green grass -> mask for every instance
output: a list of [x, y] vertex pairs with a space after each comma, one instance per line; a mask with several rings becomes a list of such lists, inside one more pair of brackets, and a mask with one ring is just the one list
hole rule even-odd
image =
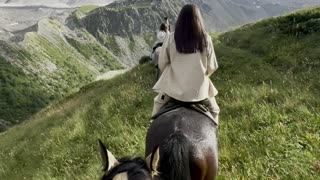
[[[215, 48], [220, 68], [212, 77], [213, 82], [219, 90], [217, 100], [221, 110], [219, 133], [219, 179], [320, 179], [320, 166], [320, 86], [319, 78], [320, 66], [319, 32], [296, 35], [286, 31], [282, 31], [279, 24], [267, 22], [280, 22], [281, 18], [250, 25], [223, 34], [214, 36]], [[108, 81], [100, 81], [82, 88], [79, 93], [69, 97], [58, 104], [50, 107], [37, 114], [28, 121], [0, 135], [0, 179], [99, 179], [101, 167], [97, 149], [97, 139], [100, 138], [117, 157], [128, 156], [143, 156], [145, 136], [149, 121], [155, 94], [151, 89], [155, 81], [155, 72], [151, 65], [145, 64], [134, 69], [128, 73]]]
[[0, 156], [2, 160], [10, 163], [0, 164], [0, 179], [18, 179], [22, 177], [40, 179], [91, 179], [97, 177], [99, 170], [99, 160], [96, 151], [97, 139], [102, 138], [111, 149], [119, 155], [126, 155], [129, 151], [129, 154], [143, 155], [144, 138], [148, 122], [143, 120], [148, 119], [152, 106], [151, 100], [154, 95], [147, 89], [141, 89], [141, 86], [146, 87], [150, 87], [153, 82], [154, 76], [150, 76], [153, 72], [152, 66], [147, 67], [139, 68], [129, 74], [121, 76], [108, 82], [101, 81], [84, 88], [79, 94], [70, 97], [60, 104], [52, 107], [38, 114], [31, 120], [8, 131], [0, 136], [1, 147]]
[[155, 38], [156, 33], [146, 33], [142, 36], [144, 36], [144, 39], [151, 48], [153, 46], [155, 41], [156, 41], [156, 36]]
[[[301, 34], [292, 32], [296, 30], [283, 31], [281, 27], [286, 26], [282, 23], [294, 24], [294, 17], [306, 16], [301, 11], [296, 14], [262, 21], [256, 24], [248, 25], [233, 31], [222, 34], [215, 39], [217, 56], [220, 63], [220, 69], [217, 73], [215, 83], [220, 91], [218, 99], [222, 110], [219, 142], [221, 179], [231, 179], [235, 177], [239, 179], [319, 179], [320, 169], [316, 167], [320, 160], [320, 91], [318, 73], [320, 69], [320, 33], [316, 32]], [[320, 8], [316, 8], [313, 12], [318, 13]], [[305, 21], [310, 21], [310, 18], [305, 18]], [[293, 30], [298, 25], [293, 25]], [[310, 15], [308, 10], [306, 15]], [[301, 19], [300, 23], [305, 23]]]
[[81, 54], [87, 59], [91, 59], [91, 58], [95, 59], [98, 63], [102, 65], [102, 68], [101, 66], [100, 71], [111, 70], [121, 69], [122, 67], [120, 63], [116, 60], [114, 56], [112, 56], [110, 52], [108, 52], [106, 48], [105, 48], [100, 44], [99, 43], [87, 42], [84, 43], [72, 38], [67, 38], [68, 43], [72, 45], [73, 47], [77, 49], [77, 51]]
[[99, 7], [100, 6], [92, 5], [84, 5], [86, 6], [82, 6], [75, 11], [76, 17], [80, 19], [90, 12]]
[[[33, 81], [36, 77], [33, 75], [27, 75], [19, 70], [19, 69], [14, 67], [2, 57], [0, 55], [0, 111], [1, 117], [12, 124], [18, 123], [24, 119], [30, 117], [30, 113], [34, 113], [47, 105], [49, 101], [54, 97], [47, 93], [45, 88], [43, 88], [41, 82]], [[0, 131], [4, 131], [6, 127], [0, 125]]]
[[101, 40], [101, 42], [102, 44], [113, 52], [116, 56], [120, 56], [122, 53], [122, 51], [119, 46], [117, 42], [116, 41], [116, 36], [112, 35], [107, 35], [100, 33], [99, 32], [99, 36]]
[[[12, 124], [19, 123], [28, 118], [42, 108], [51, 103], [75, 92], [82, 86], [91, 82], [100, 74], [110, 70], [114, 70], [123, 68], [113, 55], [91, 35], [88, 32], [77, 30], [77, 36], [61, 36], [63, 25], [53, 20], [43, 20], [40, 29], [44, 27], [49, 26], [50, 32], [45, 32], [41, 35], [34, 32], [27, 33], [22, 46], [6, 43], [2, 43], [0, 49], [7, 59], [0, 57], [1, 70], [0, 73], [0, 118]], [[0, 123], [0, 132], [5, 128]], [[11, 63], [7, 63], [8, 59]], [[47, 69], [51, 66], [51, 70]]]
[[146, 1], [139, 1], [133, 2], [135, 1], [129, 2], [123, 2], [126, 4], [117, 5], [119, 4], [115, 5], [117, 6], [113, 5], [112, 8], [108, 7], [104, 7], [102, 8], [106, 8], [110, 10], [119, 10], [117, 11], [122, 10], [131, 9], [135, 8], [136, 9], [142, 8], [146, 8], [151, 7], [150, 2], [149, 0], [144, 0]]

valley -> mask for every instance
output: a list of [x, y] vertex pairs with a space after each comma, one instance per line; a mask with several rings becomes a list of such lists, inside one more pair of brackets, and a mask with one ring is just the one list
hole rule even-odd
[[[319, 166], [320, 160], [320, 110], [320, 83], [319, 79], [320, 61], [320, 7], [314, 7], [283, 16], [264, 20], [237, 28], [220, 34], [212, 33], [212, 38], [214, 43], [219, 65], [218, 71], [211, 76], [212, 80], [219, 91], [217, 98], [221, 111], [219, 134], [219, 179], [318, 179], [320, 172]], [[117, 157], [128, 156], [144, 156], [145, 133], [149, 125], [153, 101], [155, 94], [151, 89], [155, 82], [155, 75], [154, 68], [148, 63], [136, 67], [126, 73], [106, 81], [98, 81], [84, 86], [76, 93], [40, 111], [27, 120], [0, 135], [0, 179], [96, 179], [100, 178], [101, 162], [97, 149], [97, 139], [101, 139], [106, 145]], [[12, 74], [20, 74], [12, 70]]]
[[[174, 1], [164, 0], [159, 4], [149, 1], [137, 3], [130, 1], [117, 2], [101, 7], [99, 3], [88, 6], [63, 2], [67, 4], [59, 7], [49, 7], [45, 4], [19, 7], [12, 5], [3, 6], [4, 0], [0, 1], [0, 133], [0, 179], [99, 179], [101, 166], [96, 146], [97, 139], [102, 139], [110, 150], [120, 157], [127, 155], [144, 156], [144, 140], [146, 131], [149, 125], [154, 93], [151, 89], [155, 82], [154, 68], [149, 64], [138, 65], [141, 57], [149, 54], [154, 40], [154, 33], [162, 21], [162, 17], [168, 15], [172, 25], [182, 4], [186, 2], [194, 2], [200, 6], [208, 29], [212, 32], [212, 36], [219, 63], [219, 70], [211, 77], [219, 91], [218, 102], [221, 108], [221, 124], [219, 128], [219, 179], [317, 179], [320, 175], [320, 133], [320, 83], [319, 79], [320, 63], [320, 7], [311, 7], [319, 1], [264, 1], [234, 0], [216, 1], [206, 0]], [[285, 14], [303, 7], [310, 7], [295, 13]], [[9, 2], [28, 3], [22, 0]]]
[[[36, 112], [50, 104], [59, 101], [77, 91], [83, 86], [95, 80], [97, 76], [112, 70], [131, 68], [137, 65], [139, 60], [142, 56], [149, 55], [155, 39], [155, 32], [162, 22], [162, 17], [169, 16], [172, 26], [182, 5], [190, 1], [180, 0], [165, 0], [159, 1], [153, 0], [131, 1], [58, 1], [51, 3], [45, 0], [39, 1], [9, 0], [11, 1], [0, 1], [0, 60], [3, 65], [1, 74], [0, 117], [1, 121], [11, 125], [18, 124], [28, 118]], [[191, 1], [201, 8], [208, 31], [222, 31], [264, 18], [283, 14], [296, 9], [313, 5], [318, 2], [311, 0], [302, 2], [293, 0], [276, 2], [249, 0], [244, 1], [234, 0], [219, 0], [213, 1], [209, 0]], [[8, 129], [8, 124], [4, 127], [0, 124], [0, 129]], [[28, 85], [32, 85], [28, 91], [24, 91]]]

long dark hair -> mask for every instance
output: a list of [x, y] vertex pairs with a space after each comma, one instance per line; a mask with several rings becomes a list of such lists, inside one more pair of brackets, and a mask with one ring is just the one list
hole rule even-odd
[[188, 54], [194, 53], [198, 51], [203, 52], [203, 51], [207, 45], [206, 38], [206, 32], [203, 24], [203, 20], [199, 9], [196, 5], [191, 4], [187, 4], [181, 10], [176, 23], [174, 36], [176, 45], [176, 48], [178, 52]]

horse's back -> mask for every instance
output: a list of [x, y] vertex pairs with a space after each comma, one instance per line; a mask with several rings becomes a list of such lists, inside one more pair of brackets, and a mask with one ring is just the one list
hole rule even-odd
[[[160, 146], [160, 158], [167, 143], [173, 135], [177, 134], [181, 134], [185, 137], [188, 142], [190, 161], [190, 165], [193, 170], [191, 173], [192, 179], [208, 179], [212, 179], [213, 175], [206, 175], [208, 174], [200, 171], [216, 171], [217, 167], [217, 131], [216, 126], [213, 121], [206, 116], [196, 111], [185, 108], [179, 108], [169, 112], [160, 116], [154, 120], [149, 129], [147, 134], [146, 143], [146, 155], [150, 154], [156, 146]], [[211, 176], [208, 178], [206, 176]]]

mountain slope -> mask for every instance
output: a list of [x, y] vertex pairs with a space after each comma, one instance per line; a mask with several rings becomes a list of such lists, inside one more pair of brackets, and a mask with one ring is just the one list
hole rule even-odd
[[[320, 35], [319, 28], [320, 8], [314, 8], [286, 16], [262, 21], [256, 24], [252, 24], [214, 37], [214, 43], [220, 67], [218, 71], [213, 75], [212, 80], [220, 92], [217, 99], [221, 109], [221, 123], [219, 129], [219, 175], [221, 179], [317, 179], [320, 174], [319, 162], [320, 158], [320, 90], [318, 74], [320, 70], [319, 56], [320, 52]], [[119, 157], [126, 155], [143, 155], [145, 135], [148, 126], [154, 95], [151, 88], [155, 81], [155, 73], [152, 65], [142, 65], [127, 73], [109, 81], [100, 81], [82, 88], [79, 93], [69, 97], [60, 104], [52, 106], [36, 115], [26, 122], [0, 135], [0, 179], [95, 179], [99, 178], [100, 161], [96, 146], [98, 137], [106, 143], [107, 147]]]
[[72, 16], [68, 18], [69, 27], [74, 27], [74, 24], [79, 25], [84, 28], [97, 39], [102, 44], [113, 52], [119, 58], [121, 62], [129, 66], [136, 65], [139, 57], [150, 53], [150, 48], [155, 40], [155, 33], [163, 21], [163, 17], [168, 16], [173, 26], [182, 6], [187, 3], [194, 3], [198, 5], [203, 15], [208, 31], [219, 31], [227, 29], [264, 18], [279, 15], [291, 11], [301, 6], [292, 6], [285, 3], [276, 4], [263, 1], [259, 2], [231, 0], [215, 0], [217, 1], [205, 0], [200, 1], [194, 0], [187, 1], [185, 0], [164, 0], [160, 1], [152, 0], [143, 0], [141, 1], [117, 1], [106, 6], [97, 8], [86, 15], [79, 18]]
[[55, 16], [64, 19], [73, 11], [78, 7], [89, 5], [102, 6], [106, 5], [114, 1], [112, 0], [54, 0], [56, 1], [48, 0], [0, 0], [0, 40], [6, 39], [5, 31], [12, 32], [22, 30], [34, 25], [43, 18], [47, 18]]
[[[258, 3], [254, 4], [252, 0], [241, 1], [235, 0], [216, 0], [214, 1], [207, 0], [203, 1], [199, 1], [202, 3], [197, 3], [202, 9], [203, 15], [207, 25], [207, 28], [213, 30], [223, 31], [232, 27], [238, 26], [261, 19], [282, 14], [286, 12], [292, 11], [294, 8], [286, 6], [279, 5], [275, 5], [270, 3], [264, 4], [260, 4], [260, 0]], [[267, 8], [268, 5], [271, 8]]]
[[129, 66], [133, 66], [137, 64], [140, 57], [146, 55], [150, 54], [152, 45], [156, 41], [154, 36], [156, 31], [162, 22], [162, 17], [168, 15], [173, 18], [177, 16], [181, 6], [181, 2], [177, 1], [164, 1], [159, 4], [154, 4], [149, 1], [136, 1], [138, 2], [129, 1], [121, 2], [113, 3], [107, 6], [98, 8], [89, 13], [87, 16], [79, 20], [79, 24], [95, 37], [105, 46], [113, 52], [120, 60], [120, 61]]
[[[257, 1], [253, 0], [188, 0], [163, 0], [159, 1], [155, 0], [143, 0], [139, 1], [117, 1], [106, 6], [99, 8], [91, 13], [83, 22], [88, 31], [95, 34], [97, 30], [96, 25], [103, 32], [118, 35], [138, 34], [148, 32], [153, 32], [158, 29], [164, 16], [168, 16], [173, 26], [177, 16], [181, 8], [184, 4], [191, 3], [198, 5], [204, 18], [208, 31], [224, 31], [233, 27], [273, 16], [277, 16], [303, 7], [303, 5], [307, 5], [311, 6], [316, 4], [320, 5], [320, 2], [312, 1], [305, 1], [304, 4], [298, 4], [296, 0], [285, 1], [281, 1], [277, 3], [266, 0]], [[92, 27], [91, 21], [94, 23]]]
[[54, 2], [47, 0], [0, 0], [0, 6], [38, 6], [57, 7], [79, 7], [85, 5], [91, 4], [92, 5], [106, 5], [114, 1], [115, 0], [55, 0]]
[[[54, 100], [60, 99], [67, 94], [74, 91], [81, 86], [93, 80], [98, 75], [108, 70], [116, 69], [122, 66], [131, 67], [137, 65], [140, 57], [150, 54], [151, 47], [155, 40], [155, 32], [160, 25], [164, 16], [169, 16], [173, 24], [183, 4], [191, 2], [197, 4], [201, 9], [209, 29], [220, 30], [264, 17], [275, 15], [296, 8], [284, 3], [274, 4], [263, 1], [258, 2], [233, 0], [218, 0], [214, 1], [204, 0], [192, 0], [188, 1], [182, 0], [165, 0], [159, 1], [143, 0], [141, 1], [118, 1], [104, 7], [92, 6], [83, 6], [74, 12], [64, 21], [71, 9], [51, 8], [44, 7], [49, 1], [37, 1], [44, 4], [38, 7], [20, 7], [18, 12], [8, 7], [0, 8], [0, 18], [5, 16], [8, 11], [15, 16], [14, 23], [4, 21], [4, 30], [0, 29], [1, 48], [0, 53], [2, 63], [6, 63], [6, 74], [2, 74], [2, 91], [0, 107], [1, 111], [0, 118], [2, 122], [6, 121], [14, 124], [21, 121], [37, 110], [43, 107]], [[29, 81], [34, 81], [29, 95], [23, 92], [25, 86]], [[38, 23], [25, 29], [20, 29], [33, 21], [34, 16], [42, 19]], [[89, 1], [58, 1], [72, 6]], [[35, 3], [35, 1], [12, 1], [6, 1], [7, 5], [16, 3], [29, 4]], [[49, 13], [60, 17], [42, 18]], [[20, 75], [9, 74], [20, 70]], [[13, 90], [15, 86], [19, 87], [19, 91]], [[90, 1], [95, 4], [99, 1]], [[14, 70], [9, 70], [11, 65]], [[33, 14], [27, 14], [30, 10]], [[28, 19], [25, 25], [24, 19]], [[11, 79], [8, 84], [7, 79]]]
[[[1, 121], [13, 123], [19, 122], [54, 100], [59, 99], [85, 84], [94, 80], [96, 76], [108, 70], [117, 69], [124, 66], [131, 67], [137, 65], [140, 57], [150, 54], [151, 47], [155, 40], [155, 32], [160, 25], [164, 16], [169, 16], [172, 24], [177, 16], [182, 5], [188, 2], [196, 3], [201, 9], [209, 29], [223, 29], [250, 21], [284, 12], [292, 9], [290, 5], [269, 3], [265, 1], [258, 2], [231, 0], [224, 1], [220, 0], [215, 1], [203, 0], [198, 1], [194, 0], [190, 1], [180, 0], [171, 1], [167, 0], [159, 1], [145, 0], [141, 1], [119, 1], [104, 7], [90, 6], [84, 6], [75, 11], [65, 19], [55, 17], [43, 19], [33, 26], [17, 31], [0, 30], [0, 36], [4, 38], [0, 43], [0, 55], [2, 63], [6, 63], [5, 67], [7, 74], [1, 76], [3, 90], [1, 97], [0, 109], [2, 109], [0, 116]], [[31, 81], [39, 81], [33, 84], [34, 91], [29, 91], [30, 97], [23, 91], [25, 84]], [[46, 7], [38, 7], [33, 11], [40, 12], [48, 12]], [[52, 14], [61, 13], [65, 16], [64, 10], [59, 9]], [[63, 1], [63, 3], [79, 3], [79, 1]], [[23, 7], [19, 16], [23, 17], [25, 12]], [[9, 74], [21, 70], [19, 75]], [[18, 90], [12, 90], [18, 85]], [[8, 5], [15, 1], [8, 1]], [[11, 65], [14, 70], [9, 70]], [[23, 93], [27, 98], [22, 97]], [[35, 103], [30, 107], [31, 102]]]
[[[17, 123], [27, 118], [31, 114], [47, 105], [51, 101], [58, 100], [76, 90], [87, 83], [92, 82], [99, 75], [106, 71], [121, 68], [122, 66], [111, 53], [88, 33], [84, 31], [72, 31], [54, 19], [43, 19], [34, 27], [34, 31], [28, 32], [21, 32], [22, 36], [16, 36], [18, 43], [13, 43], [0, 41], [0, 63], [5, 65], [1, 67], [3, 70], [0, 75], [1, 89], [0, 97], [1, 101], [0, 108], [0, 119], [9, 121], [13, 124]], [[26, 85], [35, 90], [25, 91]]]

